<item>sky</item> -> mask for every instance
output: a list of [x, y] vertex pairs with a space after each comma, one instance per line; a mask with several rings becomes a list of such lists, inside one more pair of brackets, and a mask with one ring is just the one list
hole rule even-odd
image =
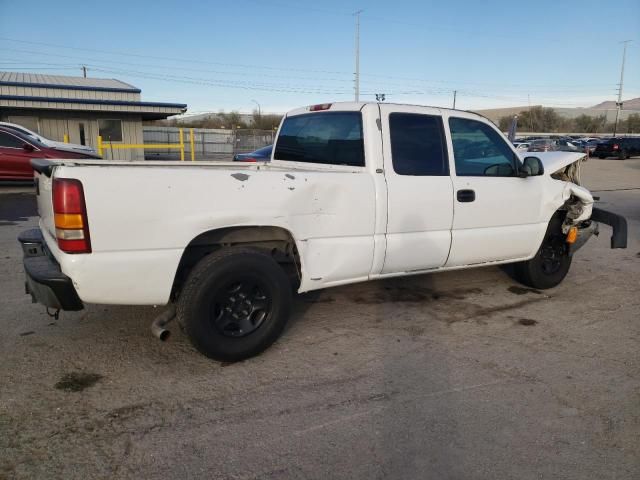
[[360, 100], [374, 100], [376, 93], [385, 93], [387, 101], [451, 107], [455, 90], [457, 108], [473, 109], [531, 105], [586, 107], [617, 97], [624, 40], [634, 40], [628, 45], [623, 99], [640, 97], [640, 0], [469, 1], [366, 0], [306, 0], [156, 1], [152, 2], [111, 0], [107, 2], [31, 0], [0, 0], [0, 70], [81, 76], [81, 65], [86, 65], [90, 77], [116, 78], [141, 88], [143, 100], [186, 103], [190, 113], [229, 111], [251, 112], [259, 107], [263, 113], [281, 113], [300, 106], [325, 102], [354, 100], [355, 12], [360, 10]]

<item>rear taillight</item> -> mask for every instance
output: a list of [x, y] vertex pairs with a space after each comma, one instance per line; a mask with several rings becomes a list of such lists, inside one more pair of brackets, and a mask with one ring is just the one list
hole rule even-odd
[[617, 144], [613, 144], [612, 150], [613, 148], [613, 150], [617, 150], [619, 149], [619, 145]]
[[74, 179], [54, 178], [52, 190], [54, 217], [56, 237], [59, 248], [66, 253], [91, 253], [91, 247], [86, 208], [82, 183], [78, 180]]

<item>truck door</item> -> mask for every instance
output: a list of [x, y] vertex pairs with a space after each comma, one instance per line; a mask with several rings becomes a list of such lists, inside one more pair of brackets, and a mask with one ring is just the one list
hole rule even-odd
[[534, 253], [540, 244], [546, 228], [542, 213], [543, 177], [535, 176], [521, 179], [517, 174], [520, 162], [515, 151], [495, 127], [477, 116], [463, 112], [453, 111], [445, 115], [450, 150], [452, 177], [454, 188], [454, 214], [451, 251], [446, 266], [450, 267], [496, 261], [521, 259]]
[[385, 259], [382, 274], [426, 270], [441, 267], [445, 264], [450, 250], [453, 213], [453, 187], [449, 172], [449, 166], [442, 114], [439, 109], [380, 104], [382, 130], [385, 178], [387, 183], [387, 206], [388, 210]]

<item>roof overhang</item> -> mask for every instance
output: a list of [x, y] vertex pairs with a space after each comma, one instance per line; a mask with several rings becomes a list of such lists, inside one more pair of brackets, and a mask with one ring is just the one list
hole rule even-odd
[[187, 104], [156, 102], [86, 99], [50, 97], [7, 95], [0, 95], [0, 107], [24, 109], [38, 109], [76, 111], [92, 111], [104, 113], [140, 114], [143, 120], [154, 120], [161, 119], [171, 116], [185, 113]]
[[105, 92], [124, 93], [141, 93], [140, 89], [133, 87], [128, 88], [92, 86], [78, 85], [51, 84], [49, 83], [28, 82], [12, 81], [0, 81], [0, 86], [11, 86], [31, 88], [44, 88], [53, 89], [70, 90], [93, 91]]

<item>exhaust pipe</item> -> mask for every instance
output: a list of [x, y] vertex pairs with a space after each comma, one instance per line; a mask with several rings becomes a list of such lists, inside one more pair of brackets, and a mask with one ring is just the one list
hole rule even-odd
[[161, 341], [165, 341], [169, 338], [171, 334], [170, 330], [166, 328], [169, 322], [170, 322], [174, 319], [176, 314], [176, 310], [174, 305], [170, 305], [167, 309], [158, 315], [154, 320], [151, 325], [151, 330], [154, 336], [158, 338]]

